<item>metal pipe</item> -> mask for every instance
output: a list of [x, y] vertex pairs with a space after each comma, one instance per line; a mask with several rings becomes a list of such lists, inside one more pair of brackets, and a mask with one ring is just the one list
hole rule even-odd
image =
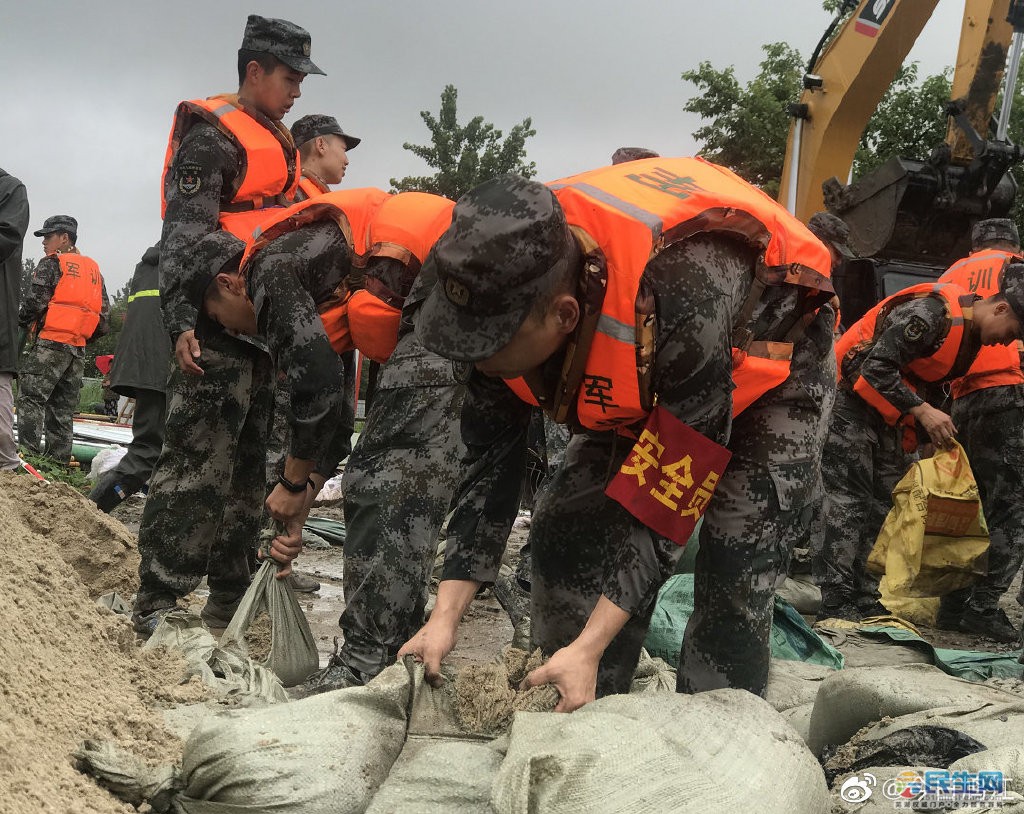
[[790, 214], [796, 216], [796, 209], [798, 193], [799, 168], [801, 152], [802, 131], [804, 124], [803, 117], [796, 117], [788, 184], [786, 207]]
[[996, 138], [997, 141], [1006, 141], [1012, 104], [1021, 61], [1022, 47], [1024, 43], [1024, 34], [1016, 30], [1013, 36], [1006, 81], [1004, 88], [1003, 101], [998, 122]]

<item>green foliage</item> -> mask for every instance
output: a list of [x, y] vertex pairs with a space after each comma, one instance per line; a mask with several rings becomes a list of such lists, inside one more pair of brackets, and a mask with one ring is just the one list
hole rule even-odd
[[734, 68], [716, 69], [707, 61], [701, 62], [697, 69], [684, 72], [681, 78], [696, 85], [701, 94], [691, 98], [684, 106], [685, 111], [697, 114], [709, 122], [692, 134], [702, 145], [699, 154], [729, 168], [770, 195], [777, 196], [790, 124], [786, 105], [799, 97], [804, 64], [799, 53], [784, 42], [763, 45], [764, 56], [757, 77], [742, 87], [735, 76]]
[[417, 145], [407, 142], [403, 146], [437, 171], [432, 175], [391, 179], [392, 191], [423, 191], [441, 195], [454, 200], [479, 183], [499, 175], [513, 173], [532, 178], [536, 173], [535, 163], [526, 161], [525, 141], [536, 134], [529, 117], [513, 127], [503, 142], [503, 133], [478, 115], [463, 126], [457, 122], [457, 88], [447, 84], [441, 95], [441, 108], [437, 118], [430, 111], [421, 111], [420, 115], [431, 134], [431, 145]]
[[92, 485], [87, 476], [87, 470], [83, 471], [80, 467], [71, 467], [57, 462], [52, 459], [43, 456], [31, 454], [22, 449], [19, 454], [25, 461], [36, 469], [46, 480], [63, 482], [68, 484], [78, 491], [88, 495]]
[[[802, 89], [803, 61], [799, 53], [783, 42], [762, 46], [766, 56], [756, 77], [744, 86], [737, 81], [732, 67], [720, 70], [705, 61], [695, 70], [684, 72], [681, 78], [696, 85], [702, 93], [686, 102], [683, 109], [697, 114], [709, 122], [692, 133], [701, 145], [699, 154], [729, 168], [773, 197], [778, 194], [790, 124], [787, 104], [798, 100]], [[861, 176], [895, 154], [924, 159], [944, 137], [946, 128], [944, 108], [950, 92], [948, 72], [927, 77], [919, 82], [917, 63], [911, 63], [901, 69], [865, 128], [854, 160], [854, 176]]]
[[862, 136], [855, 155], [853, 169], [855, 178], [866, 174], [896, 154], [921, 160], [927, 158], [933, 148], [945, 138], [947, 127], [945, 108], [951, 92], [949, 71], [929, 76], [918, 83], [918, 63], [910, 63], [902, 67], [883, 97]]

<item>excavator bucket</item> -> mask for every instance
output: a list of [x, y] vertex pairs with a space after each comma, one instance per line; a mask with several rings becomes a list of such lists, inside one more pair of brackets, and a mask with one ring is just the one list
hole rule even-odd
[[1005, 173], [990, 195], [983, 198], [964, 188], [968, 181], [969, 167], [946, 166], [940, 171], [929, 163], [894, 157], [850, 186], [841, 186], [833, 179], [825, 185], [825, 205], [849, 225], [851, 236], [851, 246], [859, 256], [891, 261], [905, 261], [944, 268], [970, 252], [970, 227], [978, 219], [1009, 216], [1017, 187], [1011, 175]]

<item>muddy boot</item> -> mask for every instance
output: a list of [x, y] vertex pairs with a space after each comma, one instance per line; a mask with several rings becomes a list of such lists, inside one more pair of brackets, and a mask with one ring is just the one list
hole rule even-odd
[[200, 613], [201, 621], [210, 629], [223, 629], [227, 628], [240, 604], [243, 594], [233, 598], [219, 594], [211, 593]]
[[892, 616], [890, 612], [880, 601], [876, 600], [868, 604], [858, 604], [858, 612], [862, 619], [867, 618], [885, 616]]
[[823, 588], [821, 602], [816, 618], [817, 622], [832, 618], [853, 621], [860, 621], [861, 615], [856, 604], [848, 595]]
[[966, 608], [972, 591], [968, 588], [948, 593], [941, 598], [935, 624], [936, 628], [949, 631], [958, 631], [960, 627], [960, 620]]
[[93, 501], [101, 511], [109, 513], [127, 498], [131, 496], [141, 488], [142, 484], [137, 478], [129, 477], [119, 477], [116, 471], [110, 471], [99, 478], [96, 484], [89, 494], [89, 499]]
[[517, 628], [524, 617], [528, 617], [530, 612], [530, 595], [522, 589], [514, 571], [506, 566], [502, 566], [496, 579], [492, 589], [496, 599], [509, 616], [513, 628]]
[[344, 663], [339, 654], [339, 640], [336, 636], [334, 643], [334, 652], [326, 667], [316, 672], [300, 685], [288, 691], [294, 698], [302, 698], [339, 689], [363, 686], [373, 677], [365, 675]]
[[321, 587], [320, 582], [309, 576], [293, 570], [291, 574], [286, 579], [293, 591], [301, 593], [313, 593], [319, 591]]
[[1002, 643], [1016, 643], [1019, 639], [1019, 633], [1002, 609], [981, 610], [968, 606], [961, 617], [959, 625], [959, 631], [980, 635]]
[[155, 631], [165, 616], [178, 609], [175, 607], [166, 607], [140, 613], [132, 612], [131, 619], [134, 630], [141, 636], [148, 639]]

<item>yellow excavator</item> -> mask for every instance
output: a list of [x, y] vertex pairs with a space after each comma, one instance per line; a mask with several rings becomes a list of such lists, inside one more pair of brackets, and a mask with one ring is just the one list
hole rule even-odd
[[[847, 326], [881, 298], [913, 284], [936, 278], [955, 260], [968, 254], [971, 225], [978, 219], [1011, 216], [1017, 186], [1008, 169], [1022, 158], [1022, 151], [1007, 138], [1010, 108], [1024, 43], [1024, 0], [966, 0], [952, 89], [947, 136], [927, 157], [894, 157], [853, 183], [848, 182], [856, 148], [868, 121], [935, 8], [939, 0], [846, 0], [814, 51], [803, 80], [804, 90], [798, 103], [789, 106], [792, 120], [779, 200], [803, 221], [825, 208], [842, 218], [850, 227], [851, 245], [859, 257], [835, 270], [834, 281]], [[1004, 100], [997, 123], [992, 117], [1001, 87]]]

